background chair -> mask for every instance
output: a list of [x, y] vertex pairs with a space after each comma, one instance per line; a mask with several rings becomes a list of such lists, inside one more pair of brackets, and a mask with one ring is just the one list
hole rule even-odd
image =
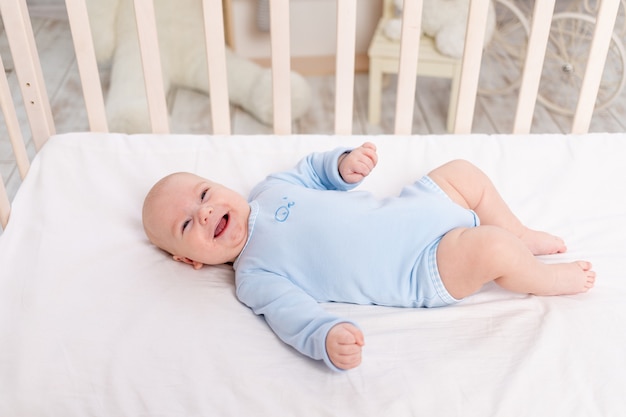
[[[384, 33], [384, 28], [388, 20], [395, 17], [395, 7], [392, 0], [383, 0], [383, 7], [382, 16], [377, 26], [368, 50], [369, 62], [369, 112], [368, 117], [371, 124], [380, 124], [381, 108], [381, 98], [383, 86], [383, 75], [388, 74], [398, 74], [400, 51], [400, 41], [389, 39]], [[437, 51], [433, 39], [423, 34], [420, 41], [418, 64], [416, 76], [424, 76], [446, 78], [451, 78], [451, 88], [446, 127], [450, 133], [453, 128], [461, 69], [461, 60], [443, 55]]]

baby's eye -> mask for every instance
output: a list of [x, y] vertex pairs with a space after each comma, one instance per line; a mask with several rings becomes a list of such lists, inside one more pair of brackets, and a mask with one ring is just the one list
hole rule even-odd
[[183, 224], [182, 227], [182, 231], [184, 232], [189, 224], [190, 222], [190, 220], [186, 220]]
[[200, 197], [201, 197], [201, 201], [204, 201], [206, 195], [208, 191], [208, 189], [204, 189], [206, 190], [203, 190]]

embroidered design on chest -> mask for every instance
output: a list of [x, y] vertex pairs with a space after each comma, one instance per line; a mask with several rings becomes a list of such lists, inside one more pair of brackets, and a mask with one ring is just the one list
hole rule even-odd
[[283, 197], [282, 201], [283, 199], [282, 205], [279, 206], [275, 212], [275, 213], [274, 217], [276, 221], [281, 222], [285, 222], [289, 216], [291, 207], [295, 206], [295, 202], [291, 201], [289, 201], [288, 197]]

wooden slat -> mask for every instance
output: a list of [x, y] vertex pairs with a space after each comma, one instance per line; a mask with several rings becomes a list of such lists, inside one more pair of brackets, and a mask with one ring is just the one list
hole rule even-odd
[[227, 46], [234, 50], [235, 48], [235, 43], [233, 21], [232, 0], [222, 0], [223, 16], [223, 22], [224, 30], [225, 42]]
[[11, 206], [4, 183], [4, 180], [0, 174], [0, 226], [4, 229], [7, 224], [9, 219]]
[[[0, 57], [0, 106], [2, 110], [7, 129], [16, 158], [22, 179], [26, 172], [22, 173], [22, 158], [26, 157], [25, 161], [26, 163], [25, 168], [27, 172], [29, 164], [25, 149], [23, 140], [8, 83], [6, 76], [5, 69], [1, 56]], [[8, 222], [11, 206], [2, 175], [0, 175], [0, 226], [4, 229]], [[22, 150], [23, 154], [18, 156]]]
[[169, 133], [169, 127], [167, 107], [164, 86], [156, 24], [154, 5], [152, 0], [134, 0], [134, 4], [139, 42], [141, 51], [141, 56], [146, 89], [146, 95], [151, 124], [153, 133]]
[[0, 11], [9, 42], [18, 79], [36, 149], [39, 150], [51, 135], [55, 134], [55, 128], [48, 97], [45, 87], [41, 66], [34, 39], [34, 36], [25, 0], [0, 0]]
[[280, 135], [291, 134], [291, 94], [290, 61], [290, 27], [289, 0], [270, 0], [271, 59], [272, 63], [273, 103], [273, 111], [274, 133]]
[[555, 0], [536, 0], [534, 7], [529, 38], [528, 50], [524, 66], [513, 129], [513, 133], [522, 134], [526, 134], [530, 132], [540, 81], [550, 30], [553, 13], [555, 4]]
[[572, 125], [572, 133], [579, 134], [588, 132], [598, 92], [615, 23], [620, 0], [604, 0], [600, 2], [594, 33], [579, 97]]
[[231, 135], [229, 98], [225, 52], [225, 40], [223, 20], [222, 0], [203, 0], [203, 7], [206, 49], [208, 65], [210, 99], [211, 103], [211, 114], [214, 134], [222, 134]]
[[5, 123], [20, 175], [23, 180], [28, 171], [30, 164], [26, 150], [24, 139], [21, 131], [19, 122], [13, 101], [5, 71], [5, 68], [1, 56], [0, 59], [0, 69], [1, 73], [0, 80], [0, 107], [4, 116]]
[[350, 135], [352, 132], [354, 97], [355, 56], [356, 42], [356, 20], [357, 4], [356, 0], [337, 0], [337, 46], [335, 79], [336, 85], [335, 92], [335, 134], [341, 134]]
[[76, 56], [90, 129], [95, 132], [108, 132], [108, 128], [101, 83], [99, 75], [87, 8], [84, 0], [66, 0], [66, 5]]
[[403, 19], [400, 44], [400, 53], [396, 99], [396, 112], [394, 133], [407, 135], [411, 133], [415, 99], [416, 79], [421, 31], [422, 8], [423, 0], [405, 0], [403, 7]]
[[463, 55], [459, 91], [459, 96], [457, 104], [456, 119], [454, 125], [454, 133], [461, 134], [469, 134], [471, 132], [476, 100], [477, 88], [479, 77], [488, 11], [489, 0], [470, 0], [468, 21], [466, 33], [464, 54]]

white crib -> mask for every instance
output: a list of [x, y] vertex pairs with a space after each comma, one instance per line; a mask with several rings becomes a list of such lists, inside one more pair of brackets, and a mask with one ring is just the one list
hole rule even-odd
[[[25, 0], [0, 0], [0, 8], [22, 94], [21, 100], [11, 96], [4, 70], [0, 76], [0, 96], [4, 120], [23, 182], [12, 203], [0, 183], [0, 416], [171, 415], [294, 415], [305, 416], [336, 415], [617, 416], [626, 414], [626, 359], [626, 275], [626, 185], [626, 139], [623, 134], [587, 133], [620, 0], [602, 0], [596, 18], [596, 27], [570, 134], [529, 134], [555, 0], [536, 0], [514, 124], [509, 135], [472, 134], [488, 0], [472, 0], [451, 135], [411, 135], [419, 47], [421, 0], [405, 0], [398, 77], [394, 135], [352, 135], [357, 0], [337, 0], [337, 44], [334, 135], [293, 135], [291, 131], [289, 0], [270, 0], [274, 119], [272, 135], [231, 135], [221, 0], [203, 0], [208, 62], [213, 133], [209, 135], [170, 134], [152, 1], [134, 0], [153, 133], [136, 135], [108, 132], [104, 101], [84, 0], [66, 0], [91, 132], [57, 135]], [[325, 307], [360, 323], [366, 335], [363, 365], [352, 371], [337, 374], [281, 344], [262, 321], [235, 299], [232, 268], [226, 265], [195, 271], [169, 259], [145, 240], [139, 212], [145, 191], [163, 174], [184, 169], [211, 177], [245, 194], [269, 172], [290, 167], [304, 154], [341, 145], [357, 145], [366, 140], [377, 143], [381, 163], [361, 187], [381, 196], [393, 194], [404, 184], [450, 158], [468, 158], [487, 172], [516, 213], [528, 224], [564, 236], [570, 251], [544, 259], [548, 262], [582, 257], [592, 260], [598, 273], [598, 284], [589, 294], [553, 298], [515, 295], [490, 285], [454, 307], [426, 311], [328, 303]], [[18, 119], [26, 112], [37, 154], [31, 161], [24, 145], [32, 138], [21, 131]]]

